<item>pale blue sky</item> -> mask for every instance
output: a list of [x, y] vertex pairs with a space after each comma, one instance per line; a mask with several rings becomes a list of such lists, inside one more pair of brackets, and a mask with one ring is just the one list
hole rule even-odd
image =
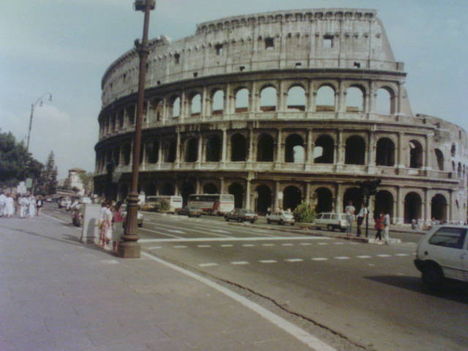
[[[97, 141], [97, 118], [100, 108], [100, 81], [108, 65], [124, 52], [132, 48], [134, 39], [141, 37], [142, 14], [132, 11], [133, 0], [1, 0], [0, 6], [0, 130], [12, 131], [20, 141], [26, 137], [31, 104], [45, 92], [53, 93], [53, 101], [35, 110], [31, 142], [31, 150], [36, 158], [44, 162], [49, 152], [54, 149], [60, 176], [64, 176], [69, 168], [80, 167], [90, 171], [94, 170], [94, 146]], [[468, 130], [468, 86], [467, 73], [468, 51], [468, 0], [238, 0], [234, 1], [214, 0], [157, 0], [157, 8], [151, 14], [150, 38], [163, 34], [175, 39], [193, 34], [197, 23], [233, 15], [285, 9], [340, 7], [375, 8], [383, 22], [397, 60], [404, 62], [407, 74], [407, 88], [414, 113], [423, 113], [440, 117], [457, 124]]]

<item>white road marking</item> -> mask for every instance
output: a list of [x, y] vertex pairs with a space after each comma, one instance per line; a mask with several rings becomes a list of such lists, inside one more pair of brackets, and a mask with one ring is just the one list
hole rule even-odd
[[149, 247], [150, 250], [159, 249], [163, 248], [160, 246], [152, 246], [154, 247]]
[[321, 242], [319, 243], [317, 244], [319, 245], [328, 245], [328, 243]]
[[154, 256], [143, 251], [144, 256], [154, 261], [167, 266], [200, 282], [222, 293], [258, 314], [268, 321], [285, 331], [306, 345], [313, 350], [320, 351], [336, 351], [336, 349], [325, 343], [303, 329], [298, 327], [290, 322], [259, 305], [236, 293], [206, 278]]
[[284, 246], [292, 246], [295, 244], [289, 243], [285, 243], [280, 245]]
[[314, 261], [327, 261], [328, 259], [329, 258], [320, 257], [316, 257], [311, 259]]
[[197, 247], [202, 248], [207, 248], [212, 246], [210, 245], [197, 245]]
[[232, 261], [231, 264], [236, 265], [245, 265], [250, 263], [247, 261]]
[[219, 246], [223, 247], [232, 247], [235, 245], [229, 244], [223, 244]]
[[210, 231], [218, 233], [228, 234], [232, 234], [231, 232], [219, 229], [214, 229], [216, 230], [210, 230]]
[[300, 258], [292, 258], [290, 259], [285, 259], [286, 262], [301, 262], [304, 260]]
[[100, 262], [104, 264], [119, 264], [119, 261], [112, 259], [108, 259], [106, 260], [101, 260]]
[[[163, 232], [149, 229], [145, 228], [139, 228], [139, 230], [149, 232], [158, 234], [166, 236], [175, 239], [156, 239], [159, 240], [166, 240], [183, 239], [179, 236], [175, 236], [177, 235], [170, 234]], [[140, 239], [139, 242], [141, 242], [146, 239]], [[148, 239], [151, 240], [153, 239]]]
[[176, 248], [187, 248], [187, 246], [183, 245], [176, 245], [172, 247]]
[[335, 242], [334, 245], [342, 245], [345, 243], [341, 242]]
[[260, 260], [257, 262], [269, 264], [272, 263], [277, 263], [277, 261], [275, 260]]
[[216, 263], [203, 263], [198, 265], [201, 267], [207, 267], [218, 266], [218, 264]]
[[241, 246], [246, 247], [254, 247], [257, 245], [253, 244], [244, 244]]
[[266, 246], [271, 247], [276, 245], [272, 243], [264, 243], [266, 244], [262, 244], [262, 246]]
[[404, 257], [411, 256], [409, 254], [403, 253], [398, 253], [396, 254], [395, 255], [395, 256]]
[[355, 256], [358, 258], [363, 259], [368, 259], [372, 258], [372, 256], [364, 255]]
[[347, 260], [351, 258], [347, 256], [336, 256], [338, 257], [334, 257], [334, 259], [341, 260]]
[[383, 257], [381, 258], [388, 257], [392, 257], [392, 255], [386, 254], [378, 254], [375, 256], [379, 257]]
[[309, 246], [313, 244], [310, 243], [300, 243], [301, 246]]
[[[184, 238], [173, 236], [173, 239], [164, 238], [158, 239], [140, 239], [138, 243], [145, 243], [168, 242], [195, 242], [218, 241], [280, 241], [309, 240], [313, 241], [318, 240], [332, 240], [321, 237], [306, 237], [302, 236], [292, 237], [225, 237], [227, 236], [219, 237], [214, 237], [192, 238]], [[329, 245], [326, 243], [322, 243], [322, 245]], [[321, 245], [321, 243], [318, 244]]]
[[170, 233], [182, 234], [186, 234], [186, 232], [179, 230], [168, 229], [167, 231], [172, 232]]

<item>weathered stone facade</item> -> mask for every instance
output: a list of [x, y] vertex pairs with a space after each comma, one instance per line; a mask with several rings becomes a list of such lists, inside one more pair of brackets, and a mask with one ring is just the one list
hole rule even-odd
[[[404, 65], [395, 60], [383, 26], [373, 10], [347, 9], [319, 9], [264, 13], [225, 18], [200, 24], [194, 35], [172, 42], [164, 37], [152, 40], [148, 66], [140, 184], [146, 194], [182, 194], [185, 198], [191, 193], [234, 193], [237, 205], [263, 212], [270, 208], [293, 208], [302, 200], [314, 201], [318, 211], [341, 210], [349, 199], [359, 207], [363, 200], [356, 182], [379, 178], [382, 182], [376, 197], [371, 203], [371, 211], [389, 211], [396, 223], [408, 222], [412, 219], [458, 221], [466, 220], [467, 181], [466, 166], [467, 135], [463, 129], [439, 118], [412, 113], [406, 91]], [[100, 138], [96, 146], [96, 190], [103, 193], [109, 163], [113, 163], [119, 177], [115, 190], [116, 196], [125, 197], [130, 181], [132, 141], [136, 107], [138, 56], [132, 49], [114, 62], [107, 70], [102, 81], [102, 110], [99, 116]]]

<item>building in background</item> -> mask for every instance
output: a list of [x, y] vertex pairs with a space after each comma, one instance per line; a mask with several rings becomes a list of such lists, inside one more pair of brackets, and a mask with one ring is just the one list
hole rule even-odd
[[[377, 193], [370, 205], [370, 212], [389, 212], [395, 223], [409, 223], [413, 220], [465, 221], [467, 210], [467, 134], [461, 127], [436, 117], [412, 113], [405, 85], [404, 63], [396, 61], [382, 23], [374, 10], [350, 9], [312, 9], [280, 11], [224, 18], [199, 24], [194, 35], [174, 41], [161, 37], [151, 41], [146, 87], [140, 181], [141, 190], [148, 194], [181, 194], [185, 200], [191, 193], [233, 193], [237, 207], [253, 209], [261, 213], [269, 209], [294, 208], [303, 200], [315, 203], [318, 212], [329, 211], [343, 212], [345, 204], [351, 199], [359, 211], [363, 197], [357, 182], [376, 179], [382, 180]], [[138, 54], [131, 49], [110, 65], [102, 80], [102, 109], [99, 115], [100, 134], [96, 149], [95, 192], [103, 194], [110, 179], [114, 179], [115, 196], [124, 198], [128, 192], [131, 172], [132, 142], [136, 111], [138, 74]], [[120, 177], [109, 177], [109, 168]]]

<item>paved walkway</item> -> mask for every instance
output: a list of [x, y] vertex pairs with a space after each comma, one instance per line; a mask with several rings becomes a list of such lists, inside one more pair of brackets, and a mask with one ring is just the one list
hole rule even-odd
[[258, 305], [251, 306], [238, 295], [229, 296], [215, 285], [210, 286], [195, 276], [189, 276], [182, 270], [177, 270], [148, 256], [135, 260], [122, 260], [91, 246], [86, 246], [79, 242], [80, 230], [45, 216], [29, 219], [0, 219], [0, 351], [134, 351], [147, 350], [170, 351], [174, 350], [235, 351], [279, 350], [283, 351], [320, 350], [334, 350], [315, 338], [276, 316], [270, 315]]

